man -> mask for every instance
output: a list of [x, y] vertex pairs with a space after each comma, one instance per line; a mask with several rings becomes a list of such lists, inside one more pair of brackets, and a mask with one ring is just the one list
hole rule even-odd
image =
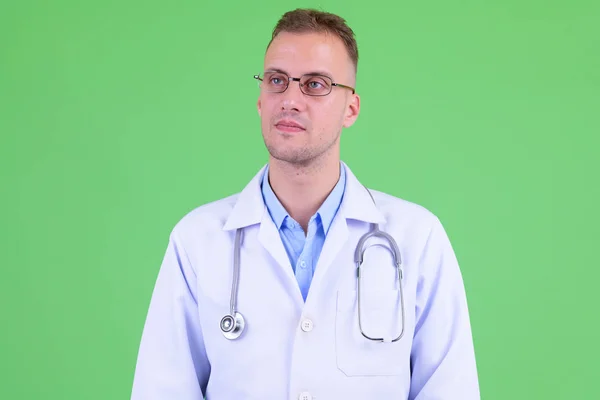
[[[132, 394], [133, 400], [256, 399], [342, 400], [354, 399], [479, 400], [478, 380], [465, 292], [458, 263], [439, 219], [422, 207], [363, 186], [340, 158], [341, 129], [352, 126], [359, 114], [360, 98], [354, 91], [358, 54], [353, 32], [338, 15], [300, 9], [285, 14], [277, 24], [265, 56], [257, 106], [269, 160], [241, 193], [200, 207], [185, 216], [173, 229], [153, 294], [140, 347]], [[356, 276], [355, 251], [358, 245], [362, 260], [360, 276]], [[360, 238], [378, 228], [375, 234], [361, 243]], [[394, 244], [387, 240], [386, 233], [397, 245], [399, 252], [394, 255]]]

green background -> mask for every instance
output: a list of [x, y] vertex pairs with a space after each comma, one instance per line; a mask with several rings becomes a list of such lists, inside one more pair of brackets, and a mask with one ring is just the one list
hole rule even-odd
[[461, 265], [469, 300], [483, 399], [600, 399], [599, 292], [598, 252], [599, 233], [600, 33], [599, 1], [444, 1], [415, 2], [313, 1], [216, 2], [194, 1], [2, 1], [0, 7], [0, 165], [1, 176], [0, 265], [0, 399], [128, 399], [140, 337], [150, 296], [171, 228], [189, 209], [239, 191], [267, 160], [256, 109], [257, 86], [251, 75], [259, 72], [271, 30], [282, 12], [301, 6], [313, 6], [344, 15], [357, 34], [360, 56], [357, 88], [363, 105], [357, 124], [343, 133], [342, 157], [365, 184], [425, 206], [439, 216], [448, 231]]

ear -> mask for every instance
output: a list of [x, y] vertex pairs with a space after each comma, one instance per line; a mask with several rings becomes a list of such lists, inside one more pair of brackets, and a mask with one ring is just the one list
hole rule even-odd
[[357, 94], [351, 94], [352, 97], [346, 109], [346, 113], [345, 113], [343, 126], [347, 128], [353, 125], [357, 118], [359, 114], [360, 110], [360, 96]]
[[260, 96], [257, 101], [257, 108], [259, 116], [261, 116], [261, 101]]

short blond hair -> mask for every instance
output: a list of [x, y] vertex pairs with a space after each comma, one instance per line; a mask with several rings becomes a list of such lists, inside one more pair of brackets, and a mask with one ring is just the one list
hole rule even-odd
[[285, 13], [278, 21], [272, 33], [272, 37], [267, 48], [268, 48], [277, 35], [282, 32], [297, 33], [307, 33], [311, 32], [320, 33], [325, 32], [333, 34], [340, 38], [344, 44], [350, 59], [354, 66], [355, 71], [357, 70], [358, 58], [358, 48], [354, 33], [343, 18], [335, 14], [308, 8], [301, 9], [299, 8]]

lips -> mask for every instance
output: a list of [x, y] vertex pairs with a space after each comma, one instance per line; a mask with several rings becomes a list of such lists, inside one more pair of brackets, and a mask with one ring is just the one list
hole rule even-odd
[[297, 122], [292, 120], [286, 119], [278, 121], [275, 125], [275, 126], [278, 130], [286, 132], [300, 132], [305, 130], [304, 126]]

